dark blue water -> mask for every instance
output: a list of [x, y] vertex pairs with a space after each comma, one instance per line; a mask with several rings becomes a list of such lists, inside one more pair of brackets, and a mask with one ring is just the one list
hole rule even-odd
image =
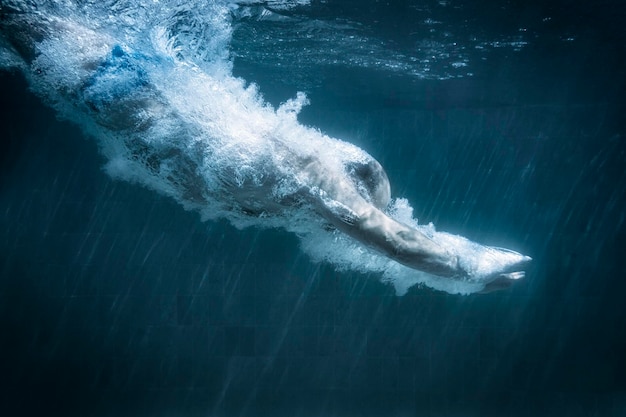
[[[355, 143], [376, 157], [387, 169], [394, 194], [410, 199], [420, 220], [484, 243], [520, 249], [535, 259], [525, 279], [504, 292], [459, 297], [415, 286], [402, 298], [375, 276], [337, 271], [329, 264], [313, 263], [298, 247], [297, 237], [279, 230], [235, 229], [224, 221], [202, 223], [198, 215], [143, 187], [111, 179], [100, 169], [105, 162], [93, 141], [40, 102], [17, 72], [1, 74], [0, 281], [0, 416], [32, 416], [618, 416], [626, 414], [626, 270], [624, 266], [626, 198], [624, 7], [613, 3], [587, 5], [506, 3], [439, 9], [440, 3], [325, 2], [284, 13], [297, 28], [312, 20], [359, 23], [359, 30], [384, 42], [385, 60], [415, 53], [415, 71], [380, 69], [369, 63], [355, 66], [347, 52], [336, 54], [335, 63], [324, 61], [328, 33], [316, 26], [312, 55], [297, 52], [298, 45], [261, 44], [264, 33], [300, 36], [280, 21], [238, 20], [231, 47], [235, 75], [257, 82], [266, 99], [276, 105], [303, 89], [313, 103], [298, 116], [302, 122]], [[450, 37], [471, 49], [458, 54], [468, 59], [468, 67], [455, 67], [441, 57], [429, 68], [416, 39], [442, 40], [419, 30], [426, 15], [456, 30]], [[493, 47], [483, 54], [478, 46], [493, 41], [526, 42], [523, 47]], [[270, 65], [259, 56], [269, 50], [285, 53], [283, 65]]]

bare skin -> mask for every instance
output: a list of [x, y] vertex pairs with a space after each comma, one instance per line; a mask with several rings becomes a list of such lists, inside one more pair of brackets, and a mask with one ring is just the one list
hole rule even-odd
[[312, 186], [313, 190], [310, 195], [318, 212], [339, 230], [355, 239], [406, 266], [443, 277], [460, 277], [464, 275], [458, 266], [457, 256], [439, 245], [422, 233], [387, 216], [382, 210], [389, 202], [389, 183], [387, 177], [379, 163], [375, 161], [369, 163], [375, 165], [375, 172], [367, 179], [370, 183], [369, 202], [360, 194], [352, 181], [348, 181], [345, 176], [333, 176], [317, 161], [312, 161], [304, 167], [303, 174]]

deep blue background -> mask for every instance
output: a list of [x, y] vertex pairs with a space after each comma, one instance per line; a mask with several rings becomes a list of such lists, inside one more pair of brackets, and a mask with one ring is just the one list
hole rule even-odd
[[[302, 112], [300, 120], [365, 148], [386, 166], [395, 195], [409, 198], [420, 220], [484, 243], [516, 248], [536, 259], [526, 278], [507, 291], [484, 295], [452, 296], [417, 287], [401, 298], [374, 276], [335, 271], [328, 265], [311, 263], [297, 248], [297, 238], [280, 231], [237, 230], [222, 222], [206, 223], [169, 200], [135, 185], [110, 180], [102, 171], [96, 144], [41, 104], [18, 75], [3, 73], [0, 79], [2, 141], [0, 191], [0, 415], [311, 416], [452, 416], [619, 416], [626, 412], [626, 271], [624, 267], [626, 200], [625, 85], [623, 10], [612, 4], [562, 5], [553, 2], [548, 6], [509, 3], [506, 13], [486, 6], [462, 14], [482, 24], [487, 32], [532, 23], [545, 12], [555, 17], [549, 25], [536, 29], [540, 37], [519, 52], [495, 52], [467, 78], [436, 82], [353, 68], [311, 68], [318, 82], [306, 90], [313, 104]], [[375, 3], [327, 2], [312, 10], [316, 17], [339, 16], [374, 25], [379, 36], [398, 37], [411, 26], [412, 9]], [[251, 62], [235, 61], [235, 74], [257, 81], [268, 100], [278, 104], [303, 87]], [[576, 42], [562, 42], [562, 33], [576, 34]]]

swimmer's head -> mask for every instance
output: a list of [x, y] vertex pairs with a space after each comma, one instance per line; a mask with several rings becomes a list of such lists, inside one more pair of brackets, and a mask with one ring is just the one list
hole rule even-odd
[[388, 178], [382, 166], [376, 160], [372, 159], [365, 163], [351, 162], [346, 165], [346, 171], [354, 183], [360, 195], [376, 207], [382, 210], [389, 204], [390, 198], [390, 186]]

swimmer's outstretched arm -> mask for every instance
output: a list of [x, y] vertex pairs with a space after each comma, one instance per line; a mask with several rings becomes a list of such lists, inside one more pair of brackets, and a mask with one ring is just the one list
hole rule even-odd
[[319, 212], [339, 230], [404, 265], [419, 270], [443, 277], [461, 277], [467, 275], [459, 267], [458, 257], [453, 253], [435, 242], [419, 231], [392, 219], [379, 209], [352, 190], [348, 191], [350, 185], [340, 184], [340, 180], [327, 188], [328, 192], [322, 193], [322, 198], [316, 198], [316, 206]]
[[409, 267], [443, 277], [461, 277], [465, 274], [459, 267], [458, 257], [417, 230], [394, 220], [372, 205], [361, 208], [358, 218], [353, 224], [343, 228], [345, 233], [354, 237], [400, 263]]
[[513, 281], [523, 277], [525, 267], [532, 258], [510, 250], [479, 245], [458, 236], [456, 243], [466, 248], [470, 248], [470, 254], [461, 259], [454, 248], [441, 245], [416, 229], [392, 219], [374, 204], [365, 199], [347, 184], [336, 178], [333, 182], [320, 182], [329, 191], [320, 192], [317, 201], [318, 212], [341, 231], [394, 260], [408, 267], [446, 278], [479, 280], [488, 284], [485, 288], [485, 292], [506, 288]]
[[468, 275], [459, 266], [458, 256], [435, 242], [419, 231], [395, 220], [386, 215], [381, 209], [388, 204], [390, 191], [388, 181], [381, 165], [374, 161], [374, 170], [367, 179], [377, 183], [372, 189], [382, 190], [378, 198], [374, 197], [371, 202], [365, 199], [357, 190], [354, 183], [344, 176], [330, 170], [317, 158], [310, 158], [300, 163], [302, 182], [310, 185], [307, 193], [320, 214], [340, 231], [408, 267], [444, 277], [462, 277]]

